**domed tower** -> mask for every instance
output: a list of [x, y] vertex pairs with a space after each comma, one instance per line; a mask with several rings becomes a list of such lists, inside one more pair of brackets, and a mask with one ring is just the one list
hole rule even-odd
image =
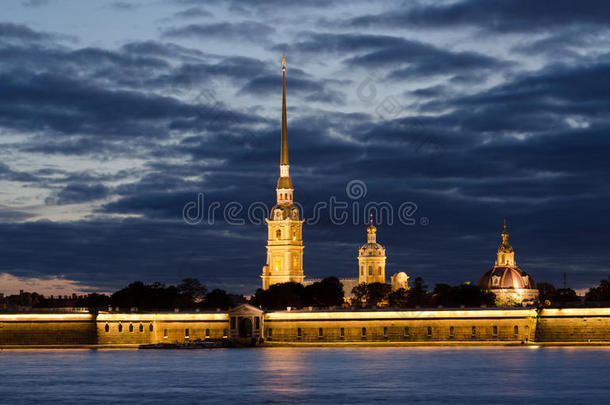
[[280, 176], [277, 183], [276, 192], [277, 202], [270, 212], [270, 217], [266, 220], [268, 227], [267, 260], [261, 275], [263, 289], [268, 289], [271, 284], [290, 282], [302, 283], [304, 279], [303, 266], [303, 258], [302, 227], [304, 220], [301, 219], [298, 208], [293, 201], [293, 187], [289, 172], [289, 166], [287, 136], [286, 98], [286, 67], [285, 58], [282, 57], [282, 70], [283, 74], [282, 89], [282, 109], [281, 142]]
[[524, 271], [517, 267], [514, 255], [514, 251], [508, 240], [509, 235], [505, 221], [502, 235], [502, 242], [497, 251], [497, 257], [493, 268], [482, 275], [478, 282], [479, 287], [490, 289], [496, 296], [496, 305], [520, 305], [523, 303], [533, 303], [538, 297], [538, 291], [535, 286], [533, 278]]
[[359, 283], [385, 283], [385, 267], [386, 261], [385, 248], [376, 242], [376, 228], [373, 224], [373, 217], [371, 212], [370, 217], [370, 225], [367, 229], [367, 243], [366, 243], [360, 247], [358, 259], [359, 267]]

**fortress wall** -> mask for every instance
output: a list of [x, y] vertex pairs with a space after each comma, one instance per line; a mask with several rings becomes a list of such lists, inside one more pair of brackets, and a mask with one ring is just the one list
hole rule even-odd
[[265, 314], [265, 341], [270, 342], [322, 342], [363, 341], [377, 342], [384, 341], [407, 342], [444, 341], [487, 341], [510, 342], [533, 341], [536, 327], [536, 310], [520, 310], [490, 309], [488, 310], [445, 310], [423, 311], [350, 311], [324, 312], [310, 311], [306, 312], [292, 311], [273, 312]]
[[88, 345], [96, 343], [96, 328], [94, 316], [90, 314], [0, 314], [0, 346], [21, 345], [28, 346], [63, 345]]
[[536, 341], [543, 342], [610, 342], [610, 308], [568, 308], [564, 309], [544, 309], [540, 312], [536, 334]]
[[227, 336], [229, 325], [229, 317], [227, 313], [213, 312], [215, 313], [176, 313], [136, 314], [102, 313], [97, 316], [97, 329], [98, 343], [102, 345], [111, 344], [147, 344], [152, 343], [193, 341], [199, 339], [220, 339]]

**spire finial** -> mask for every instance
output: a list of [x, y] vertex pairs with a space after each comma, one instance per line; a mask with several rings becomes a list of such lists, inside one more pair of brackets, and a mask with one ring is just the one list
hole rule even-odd
[[285, 166], [289, 165], [288, 153], [287, 134], [287, 125], [286, 102], [286, 64], [285, 55], [281, 56], [283, 76], [282, 87], [282, 112], [281, 135], [281, 160], [280, 164]]
[[370, 216], [370, 224], [373, 225], [373, 214], [371, 211]]

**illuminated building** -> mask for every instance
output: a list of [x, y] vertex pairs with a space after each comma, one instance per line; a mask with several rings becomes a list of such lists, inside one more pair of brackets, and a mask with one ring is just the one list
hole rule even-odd
[[524, 271], [517, 267], [514, 255], [514, 251], [508, 240], [509, 235], [505, 221], [502, 235], [502, 242], [497, 251], [497, 258], [493, 268], [482, 275], [478, 282], [479, 287], [490, 289], [496, 296], [496, 305], [501, 306], [506, 306], [528, 304], [534, 303], [538, 298], [538, 291], [535, 286], [534, 279]]
[[294, 204], [293, 195], [294, 190], [290, 176], [289, 167], [286, 107], [286, 68], [285, 59], [282, 57], [282, 108], [281, 143], [280, 176], [277, 183], [276, 192], [277, 202], [270, 212], [270, 217], [266, 220], [268, 227], [267, 260], [262, 272], [262, 288], [267, 289], [273, 284], [289, 282], [304, 283], [303, 262], [302, 225], [304, 221], [301, 218], [298, 207]]
[[360, 247], [358, 259], [359, 267], [359, 283], [385, 283], [385, 269], [386, 261], [385, 248], [376, 242], [376, 234], [377, 230], [373, 223], [373, 217], [370, 213], [370, 224], [367, 230], [367, 243], [366, 243]]

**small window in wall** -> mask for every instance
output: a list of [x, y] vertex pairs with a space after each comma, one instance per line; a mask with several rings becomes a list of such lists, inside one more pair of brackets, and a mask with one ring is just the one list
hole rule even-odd
[[383, 329], [383, 336], [384, 338], [388, 338], [388, 329], [389, 328], [385, 327]]
[[371, 276], [373, 275], [373, 271], [372, 266], [369, 266], [368, 269], [368, 275]]
[[471, 334], [473, 338], [476, 337], [476, 326], [472, 326], [471, 330]]
[[525, 328], [524, 332], [525, 334], [525, 339], [527, 340], [529, 336], [529, 326], [526, 325]]
[[299, 257], [295, 256], [293, 258], [293, 268], [294, 270], [298, 270], [299, 266], [299, 263], [298, 258]]
[[362, 338], [366, 338], [366, 336], [367, 332], [366, 327], [362, 327], [361, 334]]
[[293, 237], [293, 240], [297, 240], [297, 231], [295, 230], [293, 230], [293, 235], [292, 233]]
[[187, 327], [185, 330], [185, 339], [189, 339], [190, 335], [189, 337], [189, 330]]
[[297, 338], [299, 338], [299, 340], [302, 336], [302, 330], [301, 328], [297, 328]]
[[260, 317], [255, 317], [255, 329], [260, 329]]
[[363, 277], [364, 273], [364, 266], [361, 266], [360, 271], [360, 275], [362, 275]]
[[272, 333], [272, 328], [268, 328], [267, 331], [267, 335], [268, 339], [271, 339], [273, 334]]
[[318, 337], [321, 338], [323, 337], [323, 328], [319, 328], [318, 331]]
[[105, 328], [104, 326], [105, 332], [109, 332], [109, 324], [105, 324]]
[[452, 325], [449, 330], [449, 337], [453, 338], [455, 333], [455, 329]]
[[378, 275], [381, 275], [382, 274], [382, 270], [381, 267], [378, 267]]
[[498, 335], [498, 328], [497, 326], [493, 326], [492, 329], [492, 335], [495, 337], [499, 336]]
[[432, 336], [432, 327], [428, 326], [430, 327], [427, 327], [427, 336], [430, 337]]
[[144, 331], [144, 327], [143, 324], [140, 324], [139, 327], [139, 332], [143, 332]]
[[410, 332], [409, 327], [405, 327], [404, 330], [404, 336], [406, 337], [410, 336]]
[[133, 324], [130, 324], [129, 327], [129, 332], [133, 332], [134, 330]]
[[122, 324], [119, 324], [118, 327], [118, 331], [121, 332], [122, 332], [123, 329]]
[[281, 239], [281, 230], [279, 229], [277, 230], [276, 231], [276, 239]]
[[153, 324], [151, 324], [153, 323], [149, 324], [149, 331], [152, 332], [153, 332]]
[[281, 264], [281, 258], [275, 258], [275, 269], [277, 272], [280, 268]]
[[225, 327], [225, 329], [223, 329], [223, 338], [227, 338], [228, 336], [228, 331]]
[[344, 338], [345, 336], [345, 332], [344, 328], [340, 328], [340, 338]]
[[166, 339], [168, 338], [168, 330], [166, 329], [165, 328], [163, 334], [164, 334], [163, 338]]
[[210, 329], [206, 329], [205, 332], [205, 338], [210, 338]]
[[517, 336], [518, 336], [519, 332], [519, 328], [516, 324], [514, 327], [514, 335]]
[[236, 327], [236, 317], [231, 317], [230, 323], [230, 327], [231, 329], [235, 329]]

